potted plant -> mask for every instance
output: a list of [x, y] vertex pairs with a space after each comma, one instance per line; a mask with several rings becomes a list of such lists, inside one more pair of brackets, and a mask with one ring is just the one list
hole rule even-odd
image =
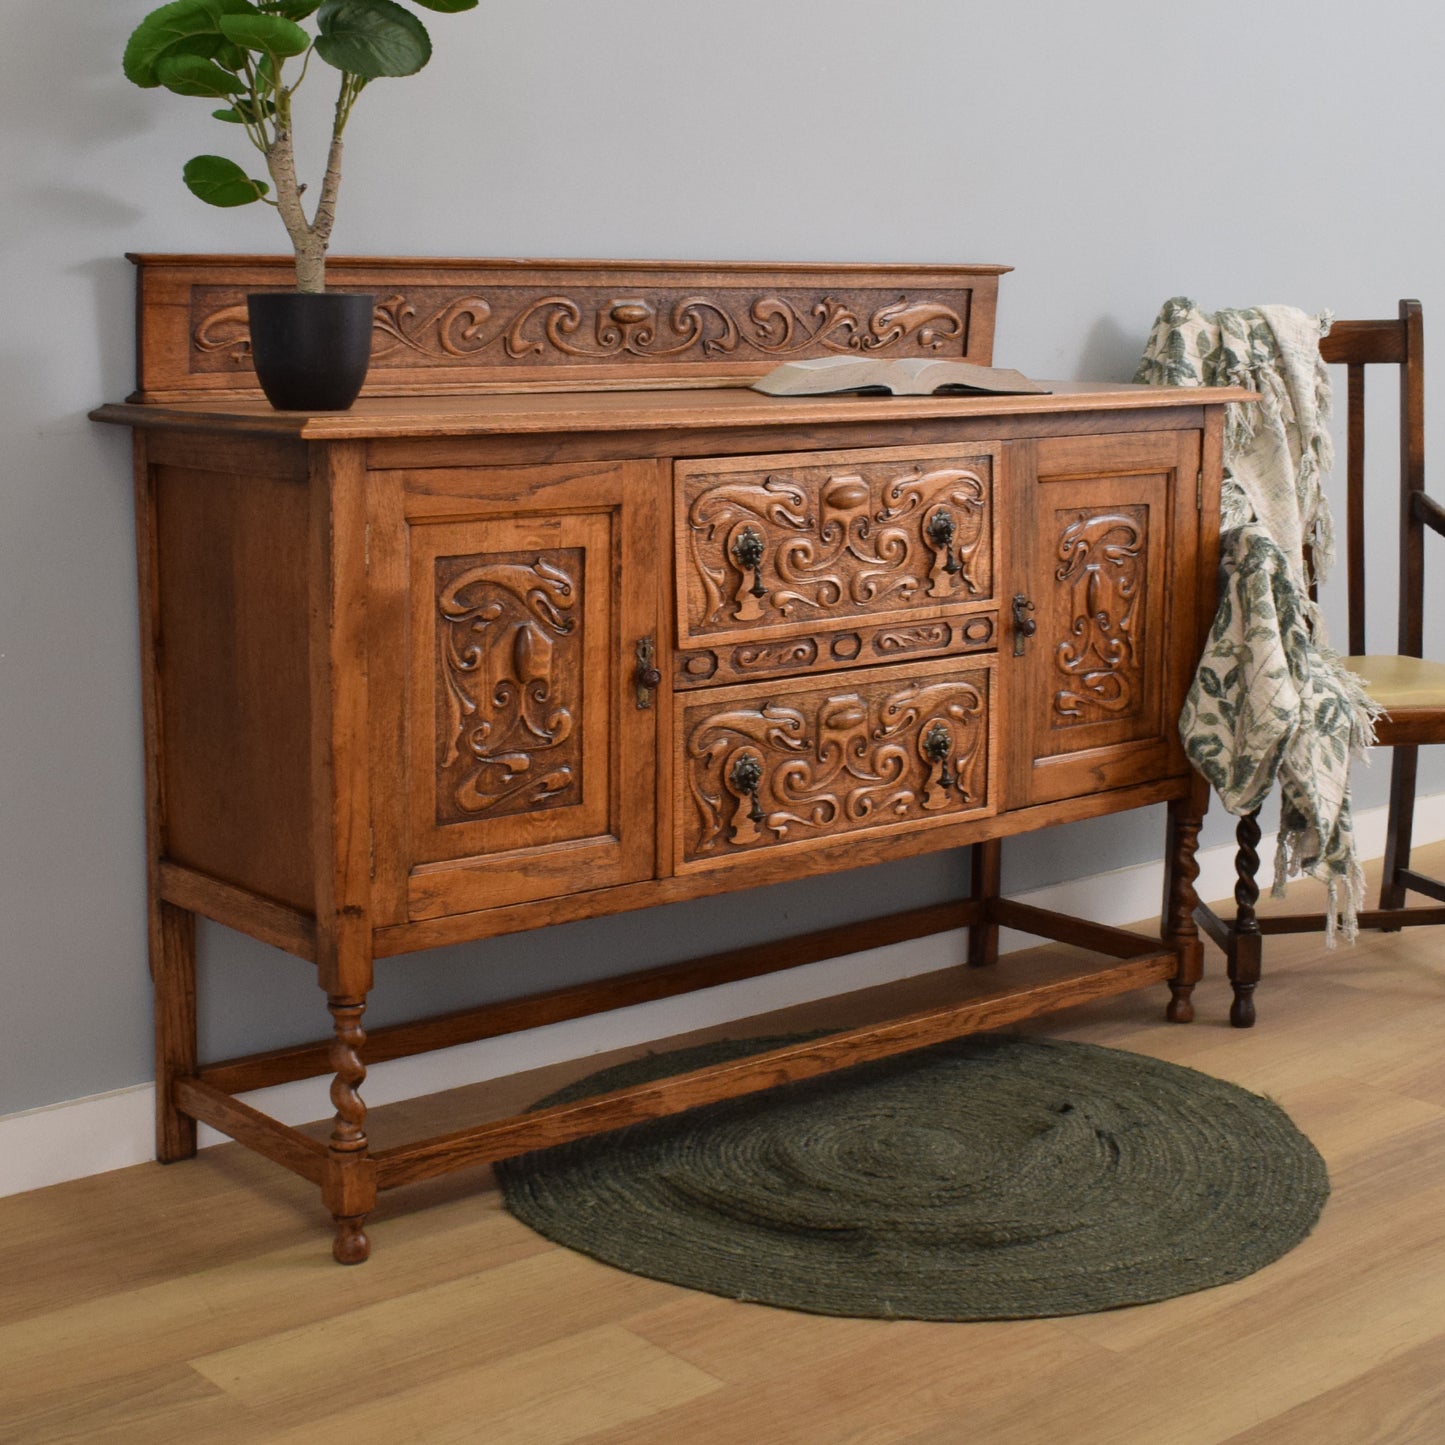
[[[124, 52], [124, 74], [135, 84], [222, 103], [211, 113], [220, 122], [238, 128], [265, 159], [269, 182], [251, 177], [237, 162], [219, 155], [197, 155], [184, 166], [184, 183], [199, 199], [224, 208], [260, 202], [276, 208], [295, 250], [296, 291], [248, 296], [253, 361], [264, 393], [277, 409], [345, 409], [359, 392], [369, 361], [374, 297], [325, 291], [325, 267], [341, 179], [343, 132], [361, 91], [374, 79], [417, 73], [431, 57], [431, 40], [420, 18], [397, 0], [177, 0], [147, 14], [132, 34]], [[325, 172], [309, 217], [302, 200], [307, 187], [298, 180], [294, 145], [293, 98], [308, 75], [323, 64], [341, 73]], [[429, 11], [451, 13], [475, 8], [479, 0], [410, 0]]]

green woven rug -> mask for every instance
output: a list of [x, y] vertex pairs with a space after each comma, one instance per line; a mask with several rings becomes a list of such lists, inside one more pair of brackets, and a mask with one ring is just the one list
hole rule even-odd
[[[1003, 1319], [1077, 1314], [1167, 1298], [1244, 1277], [1287, 1252], [1313, 1228], [1330, 1190], [1318, 1152], [1276, 1105], [1231, 1084], [1149, 1057], [1079, 1043], [978, 1035], [919, 1052], [522, 1156], [497, 1166], [508, 1209], [547, 1238], [634, 1273], [721, 1295], [823, 1314], [939, 1320]], [[775, 1047], [792, 1040], [755, 1038], [650, 1056], [593, 1075], [543, 1102], [564, 1102]]]

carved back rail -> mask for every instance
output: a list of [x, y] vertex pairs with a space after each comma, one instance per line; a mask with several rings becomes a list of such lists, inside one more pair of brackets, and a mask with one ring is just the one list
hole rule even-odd
[[[835, 354], [946, 358], [991, 365], [998, 280], [1005, 265], [838, 265], [745, 263], [379, 258], [330, 258], [328, 287], [376, 296], [371, 368], [363, 395], [743, 385], [785, 361]], [[159, 402], [260, 396], [250, 359], [245, 297], [251, 292], [289, 289], [293, 283], [290, 258], [207, 255], [131, 255], [138, 269], [138, 379], [133, 401]]]

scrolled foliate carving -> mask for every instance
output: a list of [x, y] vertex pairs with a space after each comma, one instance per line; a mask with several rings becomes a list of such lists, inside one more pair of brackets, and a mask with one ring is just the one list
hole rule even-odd
[[989, 596], [992, 586], [990, 461], [985, 457], [937, 462], [863, 462], [843, 470], [815, 464], [764, 472], [697, 473], [688, 478], [686, 522], [688, 624], [693, 636], [726, 631], [757, 621], [783, 623], [861, 616]]
[[817, 660], [819, 650], [816, 638], [802, 637], [742, 644], [731, 649], [729, 656], [732, 671], [739, 676], [769, 672], [801, 670], [807, 668]]
[[[758, 292], [734, 286], [707, 292], [662, 286], [636, 294], [583, 284], [566, 291], [502, 285], [465, 289], [419, 284], [379, 294], [374, 318], [373, 362], [385, 366], [452, 366], [474, 362], [566, 368], [590, 363], [696, 361], [775, 362], [806, 354], [965, 355], [970, 292], [966, 288], [929, 297], [899, 294], [883, 302], [876, 290]], [[249, 364], [248, 320], [244, 297], [233, 288], [200, 286], [192, 296], [191, 324], [192, 370], [229, 370]]]
[[492, 315], [492, 306], [484, 299], [474, 295], [464, 295], [425, 311], [401, 294], [392, 294], [379, 300], [374, 311], [373, 334], [373, 359], [383, 359], [400, 346], [423, 358], [464, 359], [485, 349], [488, 344], [487, 325]]
[[687, 711], [683, 747], [683, 768], [691, 804], [685, 824], [685, 858], [706, 859], [804, 839], [844, 835], [873, 827], [977, 809], [987, 801], [987, 671], [980, 669], [939, 678], [854, 683], [830, 689], [814, 687], [783, 702], [773, 698], [709, 708], [705, 703]]
[[952, 626], [946, 619], [907, 626], [880, 629], [872, 639], [872, 649], [883, 658], [913, 653], [939, 652], [949, 646], [953, 636]]
[[437, 560], [436, 618], [441, 687], [438, 702], [437, 821], [446, 824], [565, 805], [581, 801], [581, 719], [583, 554], [580, 549], [559, 549], [539, 554], [498, 554]]
[[1095, 514], [1074, 512], [1058, 514], [1060, 528], [1054, 577], [1059, 592], [1055, 615], [1066, 629], [1053, 644], [1054, 669], [1064, 679], [1053, 695], [1052, 715], [1054, 727], [1072, 726], [1127, 714], [1142, 704], [1142, 596], [1145, 585], [1148, 507], [1126, 506]]

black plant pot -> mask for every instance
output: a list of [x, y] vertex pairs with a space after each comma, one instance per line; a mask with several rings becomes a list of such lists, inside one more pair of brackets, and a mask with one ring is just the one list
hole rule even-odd
[[364, 382], [370, 358], [374, 296], [349, 293], [306, 293], [294, 292], [254, 293], [247, 297], [253, 362], [260, 385], [274, 409], [304, 411], [343, 410], [351, 406]]

